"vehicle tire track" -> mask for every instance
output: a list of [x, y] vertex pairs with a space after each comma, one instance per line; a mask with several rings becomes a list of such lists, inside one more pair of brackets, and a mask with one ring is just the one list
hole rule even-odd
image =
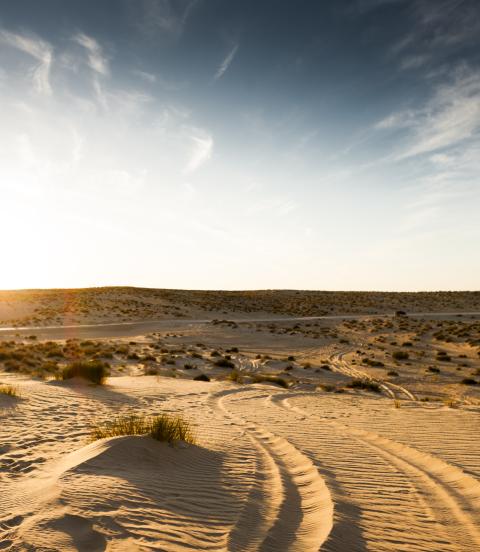
[[258, 471], [258, 484], [254, 487], [236, 526], [231, 533], [229, 541], [229, 550], [236, 551], [275, 552], [279, 550], [305, 552], [317, 552], [322, 544], [327, 538], [333, 523], [333, 505], [329, 491], [312, 462], [289, 442], [261, 426], [229, 410], [225, 400], [231, 398], [238, 401], [238, 396], [250, 392], [242, 389], [221, 391], [212, 397], [217, 408], [236, 425], [241, 426], [250, 437], [259, 454]]

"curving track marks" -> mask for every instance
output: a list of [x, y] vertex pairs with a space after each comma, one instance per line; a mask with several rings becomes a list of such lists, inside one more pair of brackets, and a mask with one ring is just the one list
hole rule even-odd
[[332, 526], [333, 506], [329, 492], [317, 470], [310, 460], [286, 440], [258, 425], [231, 411], [225, 403], [225, 399], [238, 399], [239, 395], [249, 395], [249, 391], [239, 390], [227, 390], [214, 395], [213, 399], [219, 409], [236, 424], [244, 428], [260, 455], [257, 476], [260, 482], [254, 489], [236, 526], [232, 531], [229, 542], [229, 550], [265, 552], [283, 550], [303, 552], [316, 552], [328, 536]]
[[356, 378], [365, 379], [373, 382], [378, 383], [387, 396], [395, 399], [406, 398], [414, 401], [418, 399], [408, 390], [400, 385], [374, 378], [367, 374], [348, 364], [343, 358], [347, 351], [334, 354], [330, 358], [334, 370], [351, 377]]
[[[480, 550], [480, 483], [460, 469], [436, 457], [379, 435], [375, 433], [352, 427], [334, 420], [321, 419], [322, 421], [333, 425], [340, 431], [364, 443], [374, 450], [376, 454], [404, 474], [422, 498], [425, 505], [444, 529], [454, 550]], [[271, 402], [306, 418], [311, 416], [305, 411], [289, 402], [294, 394], [273, 397]], [[306, 392], [297, 395], [308, 395]]]

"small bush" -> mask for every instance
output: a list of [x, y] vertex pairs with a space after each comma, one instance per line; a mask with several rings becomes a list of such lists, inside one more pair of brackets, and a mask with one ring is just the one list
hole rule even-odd
[[131, 435], [148, 435], [157, 440], [172, 443], [183, 441], [192, 444], [196, 443], [195, 437], [189, 423], [179, 415], [162, 414], [157, 416], [132, 415], [123, 417], [119, 417], [100, 425], [93, 427], [91, 431], [91, 440], [93, 441], [104, 438]]
[[195, 381], [200, 381], [209, 382], [210, 380], [209, 376], [205, 374], [199, 374], [192, 379]]
[[382, 392], [380, 386], [376, 383], [372, 381], [365, 379], [353, 379], [347, 386], [348, 388], [357, 389], [362, 389], [373, 392], [378, 393]]
[[86, 362], [82, 361], [78, 361], [64, 367], [60, 374], [60, 379], [64, 380], [79, 377], [87, 380], [99, 385], [103, 384], [108, 374], [107, 373], [108, 364], [101, 361], [96, 360]]
[[409, 358], [409, 354], [407, 352], [403, 351], [394, 351], [392, 354], [392, 358], [396, 360], [406, 360]]
[[394, 371], [395, 370], [391, 370], [387, 372], [388, 377], [389, 376], [396, 377], [399, 375], [398, 372]]
[[475, 379], [471, 378], [465, 378], [461, 380], [461, 383], [465, 385], [475, 385], [478, 383]]
[[436, 367], [432, 366], [429, 366], [427, 369], [428, 372], [435, 373], [440, 373], [440, 369]]
[[234, 368], [234, 363], [231, 361], [225, 358], [221, 358], [216, 361], [215, 361], [214, 365], [218, 367], [229, 368]]
[[278, 385], [284, 388], [288, 389], [289, 385], [287, 381], [283, 378], [275, 376], [271, 376], [259, 374], [257, 374], [253, 376], [252, 381], [254, 383], [273, 383]]

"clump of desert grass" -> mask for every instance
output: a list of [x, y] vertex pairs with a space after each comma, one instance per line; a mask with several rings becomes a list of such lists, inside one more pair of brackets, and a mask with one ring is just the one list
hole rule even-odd
[[289, 385], [287, 380], [281, 377], [277, 376], [272, 376], [260, 374], [255, 374], [252, 378], [252, 383], [273, 383], [278, 385], [288, 390]]
[[108, 374], [107, 370], [108, 368], [108, 364], [98, 360], [94, 360], [90, 361], [76, 361], [64, 367], [60, 373], [58, 379], [66, 380], [78, 377], [99, 385], [103, 384]]
[[379, 385], [375, 382], [367, 379], [354, 379], [345, 386], [353, 389], [359, 389], [369, 391], [376, 393], [380, 393], [381, 389]]
[[0, 394], [8, 396], [14, 398], [18, 398], [19, 396], [18, 388], [9, 384], [0, 384]]
[[196, 444], [196, 438], [189, 422], [180, 415], [176, 415], [164, 413], [156, 416], [138, 415], [133, 414], [126, 416], [118, 417], [101, 424], [96, 425], [92, 427], [90, 438], [92, 442], [99, 439], [121, 436], [142, 435], [147, 435], [158, 441], [166, 442], [170, 444], [174, 444], [180, 441], [191, 444]]

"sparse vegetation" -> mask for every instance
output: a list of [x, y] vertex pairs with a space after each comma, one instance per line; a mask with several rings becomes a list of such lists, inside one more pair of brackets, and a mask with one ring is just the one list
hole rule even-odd
[[364, 379], [355, 379], [348, 383], [346, 387], [354, 389], [360, 389], [378, 393], [382, 392], [379, 384], [370, 380]]
[[207, 375], [202, 373], [198, 375], [193, 378], [194, 381], [201, 381], [208, 382], [210, 381], [210, 377]]
[[99, 360], [95, 361], [87, 361], [89, 362], [80, 361], [74, 362], [64, 367], [60, 373], [60, 379], [67, 380], [76, 377], [82, 378], [96, 384], [101, 385], [103, 384], [108, 374], [108, 364]]
[[255, 374], [252, 379], [252, 383], [273, 383], [278, 385], [288, 390], [289, 385], [287, 380], [281, 377], [277, 376], [272, 376], [260, 374]]
[[14, 386], [9, 384], [0, 384], [0, 394], [5, 395], [11, 397], [18, 397], [19, 395], [18, 389]]
[[409, 355], [407, 352], [398, 350], [392, 353], [392, 357], [393, 359], [398, 361], [403, 360], [407, 360], [409, 359]]
[[115, 418], [102, 424], [98, 424], [91, 428], [91, 440], [93, 441], [104, 438], [132, 435], [148, 435], [156, 440], [171, 443], [175, 443], [181, 441], [192, 444], [196, 442], [194, 434], [189, 422], [179, 415], [165, 414], [161, 414], [156, 416], [132, 415]]

